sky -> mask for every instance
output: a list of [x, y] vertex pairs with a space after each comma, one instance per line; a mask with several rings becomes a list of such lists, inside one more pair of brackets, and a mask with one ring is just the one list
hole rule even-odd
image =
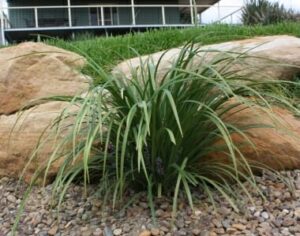
[[[278, 2], [288, 8], [291, 8], [300, 10], [300, 0], [269, 0], [269, 2]], [[221, 0], [220, 3], [221, 6], [228, 6], [233, 5], [242, 6], [244, 2], [244, 0]]]
[[[220, 11], [218, 11], [217, 4], [213, 7], [203, 13], [201, 17], [202, 21], [202, 23], [209, 23], [217, 21], [219, 17], [221, 18], [225, 17], [229, 15], [233, 12], [239, 9], [243, 6], [244, 2], [244, 0], [221, 0], [220, 3]], [[286, 8], [290, 8], [297, 12], [300, 12], [300, 0], [268, 0], [271, 2], [279, 2], [279, 3], [284, 5]], [[228, 23], [239, 23], [240, 21], [240, 13], [236, 13], [231, 16], [226, 18], [225, 22]]]

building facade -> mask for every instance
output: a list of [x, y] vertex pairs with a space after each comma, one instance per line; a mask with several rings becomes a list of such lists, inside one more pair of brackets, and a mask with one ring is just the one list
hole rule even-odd
[[142, 30], [150, 28], [167, 27], [185, 27], [194, 25], [199, 22], [198, 15], [205, 10], [215, 4], [219, 0], [165, 0], [161, 1], [155, 0], [97, 0], [17, 0], [7, 0], [7, 4], [3, 4], [3, 0], [2, 0], [1, 9], [1, 27], [2, 35], [1, 40], [16, 41], [25, 39], [33, 35], [39, 35], [37, 34], [56, 36], [71, 35], [75, 33], [87, 32], [100, 33], [106, 32], [114, 33], [127, 32], [131, 30]]

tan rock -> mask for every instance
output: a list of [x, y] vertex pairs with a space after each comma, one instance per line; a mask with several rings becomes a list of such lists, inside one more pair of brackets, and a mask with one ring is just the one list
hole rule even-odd
[[48, 233], [50, 236], [54, 236], [57, 232], [58, 230], [58, 226], [56, 225], [52, 227], [48, 232]]
[[155, 236], [160, 235], [160, 230], [157, 228], [152, 228], [151, 231], [151, 235]]
[[242, 231], [246, 230], [246, 226], [242, 224], [233, 224], [232, 227], [237, 229], [241, 231]]
[[297, 219], [300, 220], [300, 207], [296, 207], [294, 214]]
[[65, 50], [39, 43], [26, 42], [15, 46], [0, 49], [0, 114], [11, 114], [15, 112], [25, 105], [34, 100], [44, 97], [63, 95], [71, 96], [80, 94], [88, 89], [89, 83], [89, 79], [78, 71], [86, 64], [85, 59], [76, 54]]
[[[250, 76], [258, 78], [265, 78], [269, 76], [275, 79], [292, 79], [294, 75], [300, 72], [300, 38], [284, 35], [283, 35], [279, 36], [257, 37], [250, 39], [229, 42], [204, 46], [199, 49], [198, 55], [194, 60], [191, 67], [197, 67], [202, 62], [204, 57], [206, 62], [210, 61], [215, 56], [221, 52], [224, 52], [230, 55], [241, 56], [236, 60], [234, 69], [247, 67], [247, 70], [242, 72]], [[161, 79], [164, 74], [169, 70], [174, 62], [180, 54], [181, 48], [175, 48], [167, 51], [158, 52], [153, 54], [131, 59], [123, 62], [116, 66], [116, 68], [112, 72], [121, 76], [124, 75], [130, 78], [141, 70], [141, 63], [146, 64], [149, 62], [156, 64], [162, 56], [159, 66], [158, 73], [158, 79]], [[240, 55], [242, 53], [246, 53], [253, 58], [247, 57], [247, 60]], [[257, 72], [262, 72], [259, 76]], [[254, 69], [256, 73], [252, 73]]]
[[151, 236], [151, 232], [147, 230], [142, 231], [139, 235], [140, 236]]
[[[39, 105], [25, 111], [21, 114], [15, 114], [7, 116], [2, 114], [0, 117], [0, 176], [8, 176], [18, 178], [22, 172], [32, 154], [33, 151], [39, 142], [42, 135], [44, 132], [44, 137], [49, 137], [51, 138], [44, 139], [45, 145], [42, 145], [37, 154], [36, 158], [29, 164], [23, 177], [26, 182], [30, 181], [32, 176], [39, 167], [45, 165], [48, 161], [50, 156], [55, 148], [55, 139], [53, 135], [51, 137], [49, 125], [59, 116], [64, 108], [70, 107], [70, 103], [58, 102], [50, 102], [48, 103]], [[57, 173], [60, 163], [56, 162], [50, 168], [48, 179], [50, 181], [53, 176]], [[63, 133], [57, 137], [57, 143], [61, 140]], [[70, 121], [65, 121], [61, 125], [62, 128]]]
[[[274, 106], [273, 111], [277, 118], [272, 117], [265, 111], [258, 107], [253, 107], [251, 108], [247, 108], [233, 114], [227, 119], [228, 123], [232, 124], [238, 127], [253, 125], [263, 125], [266, 127], [253, 128], [247, 129], [246, 133], [248, 137], [254, 145], [254, 147], [249, 145], [241, 135], [235, 134], [232, 135], [232, 139], [239, 147], [241, 151], [246, 158], [248, 162], [254, 165], [258, 165], [267, 167], [275, 170], [300, 169], [300, 144], [299, 140], [300, 136], [300, 119], [296, 117], [291, 113], [284, 109]], [[215, 153], [208, 156], [208, 161], [228, 163], [231, 159], [230, 159], [222, 153]], [[222, 144], [224, 141], [219, 141], [216, 145]]]
[[226, 232], [227, 233], [230, 235], [236, 233], [237, 230], [235, 228], [231, 228], [231, 227], [227, 229]]

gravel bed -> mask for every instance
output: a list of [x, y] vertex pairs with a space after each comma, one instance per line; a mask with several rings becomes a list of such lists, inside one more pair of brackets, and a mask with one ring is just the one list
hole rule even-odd
[[[157, 225], [153, 224], [145, 193], [143, 193], [133, 200], [129, 207], [117, 212], [112, 212], [110, 207], [104, 206], [97, 196], [97, 186], [89, 186], [90, 197], [83, 198], [83, 186], [72, 185], [66, 196], [66, 200], [60, 210], [59, 219], [56, 210], [50, 207], [51, 197], [51, 185], [44, 188], [34, 187], [25, 208], [18, 231], [17, 235], [59, 236], [63, 235], [82, 236], [98, 235], [111, 236], [123, 235], [128, 236], [149, 236], [164, 235], [168, 236], [193, 235], [207, 236], [224, 235], [293, 235], [300, 236], [300, 170], [281, 173], [290, 184], [285, 184], [277, 179], [272, 175], [266, 173], [256, 179], [266, 198], [265, 202], [258, 193], [253, 192], [254, 205], [244, 195], [239, 203], [241, 211], [238, 215], [225, 200], [216, 193], [216, 209], [211, 203], [208, 197], [199, 192], [195, 201], [195, 212], [191, 210], [183, 199], [179, 201], [179, 210], [177, 219], [172, 223], [172, 199], [156, 199], [156, 205]], [[17, 181], [9, 178], [1, 178], [0, 183], [0, 236], [11, 235], [11, 228], [15, 219], [17, 208], [20, 204], [26, 186], [25, 184], [16, 190]], [[240, 195], [241, 191], [237, 186], [236, 193]], [[246, 182], [245, 187], [250, 189]]]

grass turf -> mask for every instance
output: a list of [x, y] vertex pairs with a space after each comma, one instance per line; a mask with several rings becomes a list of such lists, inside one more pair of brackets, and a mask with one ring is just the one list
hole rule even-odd
[[[203, 27], [179, 29], [168, 29], [154, 30], [143, 33], [129, 34], [121, 36], [101, 37], [81, 37], [77, 40], [72, 41], [54, 40], [56, 39], [47, 40], [47, 43], [69, 50], [74, 51], [85, 56], [87, 56], [103, 68], [108, 71], [116, 64], [124, 60], [140, 55], [144, 55], [179, 46], [191, 41], [203, 44], [203, 45], [248, 38], [256, 36], [271, 35], [279, 35], [283, 34], [292, 35], [300, 37], [300, 28], [299, 23], [291, 22], [287, 22], [274, 25], [262, 26], [234, 26], [218, 24], [205, 26]], [[88, 67], [83, 71], [92, 76], [94, 75], [94, 70]]]

